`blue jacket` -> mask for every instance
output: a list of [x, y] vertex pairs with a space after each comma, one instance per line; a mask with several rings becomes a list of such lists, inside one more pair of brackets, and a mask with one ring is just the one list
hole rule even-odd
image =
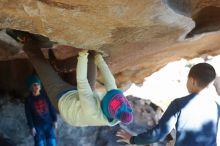
[[156, 142], [164, 139], [171, 131], [174, 127], [176, 130], [176, 139], [175, 146], [216, 146], [216, 141], [218, 127], [219, 111], [219, 105], [215, 101], [213, 97], [211, 97], [207, 94], [200, 93], [198, 94], [191, 94], [185, 97], [173, 100], [170, 104], [157, 125], [153, 128], [144, 133], [134, 136], [130, 139], [130, 143], [135, 144], [148, 144]]
[[28, 125], [31, 129], [32, 128], [36, 126], [40, 127], [41, 126], [47, 124], [51, 124], [56, 121], [57, 121], [57, 117], [55, 109], [54, 109], [49, 100], [45, 92], [43, 91], [42, 91], [39, 96], [35, 96], [32, 94], [26, 99], [25, 104], [25, 114], [27, 119]]

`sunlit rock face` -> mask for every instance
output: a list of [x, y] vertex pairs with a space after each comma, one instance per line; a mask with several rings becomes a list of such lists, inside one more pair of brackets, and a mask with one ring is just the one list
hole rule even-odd
[[[119, 86], [131, 81], [132, 82], [141, 83], [145, 77], [151, 74], [159, 69], [169, 62], [182, 58], [188, 59], [199, 56], [215, 55], [220, 53], [219, 44], [220, 35], [219, 31], [219, 13], [220, 2], [217, 0], [144, 0], [135, 1], [131, 0], [126, 1], [120, 0], [115, 0], [109, 1], [103, 0], [95, 1], [49, 0], [2, 0], [0, 4], [0, 28], [2, 28], [0, 35], [0, 60], [4, 60], [3, 64], [3, 68], [8, 68], [5, 74], [11, 78], [17, 75], [16, 71], [23, 71], [20, 84], [24, 83], [25, 78], [33, 69], [26, 63], [14, 66], [11, 62], [11, 60], [26, 58], [26, 56], [21, 49], [22, 45], [17, 43], [5, 33], [5, 28], [27, 31], [34, 34], [39, 34], [49, 38], [53, 41], [57, 43], [55, 54], [58, 59], [65, 59], [70, 57], [75, 48], [83, 48], [96, 50], [101, 49], [108, 55], [108, 63], [112, 71], [115, 75]], [[7, 84], [3, 86], [9, 86], [5, 80], [5, 76], [1, 72], [0, 77], [0, 81]], [[27, 66], [27, 70], [23, 70], [23, 66]], [[200, 35], [208, 32], [214, 32], [204, 35]], [[73, 79], [67, 77], [68, 82]], [[13, 86], [13, 90], [18, 88]]]
[[171, 8], [178, 13], [192, 18], [195, 22], [195, 27], [187, 36], [187, 37], [191, 37], [197, 34], [201, 34], [201, 33], [214, 31], [219, 30], [220, 26], [219, 28], [220, 20], [219, 15], [220, 7], [219, 9], [220, 3], [220, 1], [216, 0], [166, 0], [166, 1]]
[[[193, 22], [188, 18], [178, 15], [169, 8], [166, 3], [159, 0], [146, 1], [142, 0], [137, 2], [129, 0], [125, 2], [121, 0], [117, 1], [75, 1], [67, 0], [69, 1], [55, 0], [31, 0], [7, 1], [8, 0], [1, 2], [1, 11], [0, 22], [2, 28], [10, 28], [29, 31], [33, 33], [41, 34], [48, 37], [53, 40], [63, 44], [74, 46], [80, 48], [96, 49], [105, 48], [114, 52], [116, 48], [125, 47], [130, 44], [135, 44], [142, 48], [150, 42], [154, 41], [154, 43], [160, 40], [168, 40], [172, 41], [175, 40], [185, 33], [193, 28]], [[173, 32], [170, 34], [165, 36], [168, 32]]]

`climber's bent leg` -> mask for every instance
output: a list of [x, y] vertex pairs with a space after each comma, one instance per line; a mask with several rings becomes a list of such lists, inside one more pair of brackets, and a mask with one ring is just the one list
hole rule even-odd
[[58, 105], [58, 99], [60, 94], [66, 91], [75, 89], [74, 87], [67, 83], [63, 81], [60, 77], [53, 69], [50, 65], [48, 61], [44, 58], [43, 54], [37, 44], [35, 44], [27, 43], [29, 44], [25, 44], [23, 48], [25, 52], [28, 56], [42, 82], [45, 89], [47, 93], [50, 100], [57, 109]]

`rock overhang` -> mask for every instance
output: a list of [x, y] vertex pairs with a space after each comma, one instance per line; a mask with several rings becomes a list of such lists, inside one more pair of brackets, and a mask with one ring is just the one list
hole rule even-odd
[[[220, 38], [219, 28], [214, 26], [218, 26], [219, 21], [214, 21], [212, 16], [219, 18], [215, 12], [218, 12], [220, 4], [217, 0], [213, 0], [209, 1], [205, 0], [176, 0], [172, 1], [168, 0], [154, 0], [146, 1], [142, 0], [137, 2], [131, 0], [126, 2], [122, 1], [78, 1], [42, 0], [36, 1], [32, 0], [26, 1], [22, 0], [16, 1], [5, 1], [1, 2], [0, 25], [2, 29], [3, 40], [0, 36], [1, 50], [0, 60], [13, 60], [26, 58], [20, 46], [11, 40], [7, 42], [5, 38], [4, 29], [6, 28], [19, 30], [41, 35], [49, 38], [59, 44], [55, 50], [56, 55], [58, 59], [64, 59], [69, 57], [74, 48], [85, 48], [94, 50], [101, 49], [109, 56], [108, 63], [112, 71], [117, 77], [117, 82], [120, 84], [130, 80], [130, 81], [139, 83], [143, 81], [144, 77], [149, 75], [163, 66], [167, 63], [181, 58], [185, 58], [189, 59], [195, 57], [203, 55], [215, 55], [220, 53], [219, 48], [217, 43]], [[210, 31], [214, 32], [206, 35], [200, 35]], [[209, 23], [204, 23], [209, 19], [213, 20]], [[204, 12], [209, 12], [205, 16]]]

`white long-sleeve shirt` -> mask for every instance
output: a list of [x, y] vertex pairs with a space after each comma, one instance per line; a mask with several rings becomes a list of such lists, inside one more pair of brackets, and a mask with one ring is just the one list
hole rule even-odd
[[[87, 66], [88, 58], [87, 60], [88, 53], [82, 52], [79, 53], [79, 54], [77, 66], [77, 90], [75, 90], [69, 91], [62, 95], [60, 99], [59, 98], [58, 106], [60, 113], [64, 120], [71, 125], [76, 126], [102, 126], [106, 125], [109, 126], [113, 126], [119, 123], [118, 119], [113, 121], [109, 122], [105, 115], [103, 113], [101, 107], [101, 101], [103, 97], [105, 94], [98, 93], [97, 91], [92, 91], [92, 90], [88, 82], [87, 75]], [[107, 91], [114, 89], [118, 89], [117, 88], [114, 77], [113, 76], [107, 65], [101, 55], [96, 55], [95, 58], [95, 63], [98, 67], [105, 81], [104, 85]]]

